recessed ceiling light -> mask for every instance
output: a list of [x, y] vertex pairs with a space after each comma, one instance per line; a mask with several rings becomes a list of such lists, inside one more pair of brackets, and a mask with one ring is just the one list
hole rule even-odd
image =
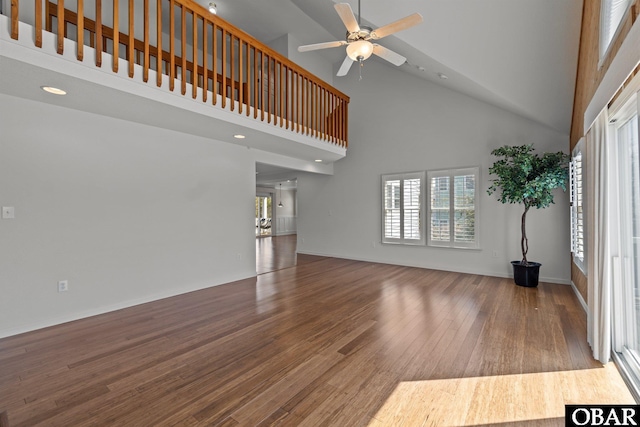
[[235, 133], [234, 138], [239, 139], [244, 139], [247, 137], [244, 135], [240, 134], [236, 134]]
[[439, 78], [444, 80], [448, 79], [448, 76], [444, 75], [446, 74], [441, 73], [437, 73], [437, 74]]
[[49, 93], [57, 95], [65, 95], [68, 93], [67, 92], [61, 89], [55, 87], [47, 86], [41, 86], [41, 89]]
[[314, 161], [319, 163], [323, 162], [323, 160], [319, 159], [317, 159]]

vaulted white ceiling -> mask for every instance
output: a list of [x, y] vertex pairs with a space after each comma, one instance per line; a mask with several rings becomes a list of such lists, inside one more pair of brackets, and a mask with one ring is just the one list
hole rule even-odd
[[[378, 42], [408, 58], [408, 63], [398, 68], [398, 72], [407, 72], [514, 112], [565, 134], [569, 133], [571, 121], [583, 0], [361, 0], [362, 22], [376, 28], [418, 11], [424, 16], [424, 23]], [[330, 0], [217, 0], [220, 16], [266, 42], [289, 33], [303, 44], [345, 39], [345, 30]], [[337, 67], [344, 57], [344, 48], [336, 48], [317, 53]], [[349, 2], [357, 14], [357, 0], [340, 0]], [[449, 79], [441, 80], [437, 73], [444, 73]]]

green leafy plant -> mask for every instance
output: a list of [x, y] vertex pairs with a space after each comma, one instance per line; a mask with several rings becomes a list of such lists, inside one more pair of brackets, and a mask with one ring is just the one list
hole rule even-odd
[[498, 200], [502, 203], [524, 204], [524, 212], [521, 219], [521, 239], [522, 259], [521, 264], [527, 266], [528, 240], [526, 233], [526, 215], [530, 208], [534, 207], [538, 209], [545, 208], [554, 202], [553, 189], [562, 188], [565, 192], [568, 179], [568, 164], [570, 157], [562, 152], [538, 154], [533, 153], [534, 149], [532, 145], [524, 145], [520, 146], [505, 146], [493, 150], [491, 154], [500, 158], [489, 169], [490, 173], [497, 176], [493, 181], [487, 191], [489, 195], [498, 192]]

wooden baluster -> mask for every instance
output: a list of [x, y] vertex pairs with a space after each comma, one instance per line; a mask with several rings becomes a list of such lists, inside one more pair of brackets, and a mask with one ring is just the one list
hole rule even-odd
[[77, 0], [77, 20], [76, 24], [77, 34], [77, 58], [79, 61], [83, 61], [84, 51], [84, 7], [83, 0]]
[[348, 148], [348, 104], [345, 104], [344, 113], [344, 141], [343, 146], [344, 148]]
[[95, 25], [96, 41], [96, 66], [101, 68], [102, 62], [102, 57], [104, 41], [103, 42], [102, 15], [102, 0], [96, 0], [96, 21]]
[[149, 73], [149, 62], [150, 58], [149, 51], [149, 23], [150, 19], [149, 12], [149, 0], [144, 0], [143, 5], [144, 10], [143, 37], [144, 44], [143, 57], [143, 81], [146, 82], [148, 81]]
[[42, 0], [35, 0], [35, 46], [41, 48], [42, 46]]
[[[277, 125], [278, 107], [277, 109], [278, 85], [277, 61], [275, 57], [271, 57], [269, 63], [270, 83], [271, 93], [270, 100], [271, 98], [270, 106], [270, 110], [274, 125]], [[273, 67], [270, 66], [273, 64]]]
[[162, 66], [163, 62], [162, 53], [162, 34], [163, 36], [162, 27], [162, 0], [157, 0], [156, 5], [156, 22], [157, 30], [156, 28], [157, 39], [156, 62], [156, 71], [157, 75], [156, 82], [158, 87], [161, 87], [162, 83], [162, 77], [163, 73]]
[[304, 75], [302, 78], [302, 98], [303, 96], [302, 106], [303, 134], [308, 134], [308, 90], [307, 79]]
[[134, 39], [135, 41], [134, 32], [134, 0], [129, 0], [128, 9], [128, 42], [127, 49], [128, 69], [129, 77], [133, 79], [134, 73]]
[[254, 115], [254, 119], [257, 119], [258, 110], [259, 104], [258, 89], [260, 81], [258, 74], [258, 48], [254, 46], [253, 52], [254, 74], [253, 72], [254, 77], [253, 82], [253, 92], [254, 96], [253, 101]]
[[[64, 32], [65, 28], [64, 15], [64, 0], [58, 0], [57, 9], [57, 54], [63, 54], [64, 48]], [[17, 36], [17, 29], [16, 34]]]
[[181, 12], [181, 91], [182, 95], [186, 95], [186, 80], [187, 76], [186, 59], [186, 13], [185, 6], [181, 4], [180, 6]]
[[217, 102], [218, 86], [217, 57], [218, 53], [217, 42], [217, 28], [215, 24], [216, 23], [212, 23], [212, 73], [213, 77], [212, 84], [212, 102], [214, 106]]
[[266, 107], [267, 123], [271, 123], [271, 87], [273, 82], [271, 72], [271, 59], [270, 55], [266, 55], [266, 83]]
[[296, 131], [300, 133], [302, 122], [302, 110], [303, 94], [301, 93], [302, 87], [301, 76], [296, 72], [297, 100]]
[[208, 22], [203, 15], [202, 20], [202, 27], [203, 31], [202, 33], [203, 47], [202, 46], [203, 55], [203, 102], [207, 102], [208, 88], [208, 75], [209, 77], [208, 68], [208, 36], [207, 38]]
[[238, 84], [237, 82], [238, 88], [238, 113], [241, 114], [243, 113], [243, 90], [242, 86], [243, 78], [243, 42], [241, 38], [238, 38], [238, 63], [239, 61], [238, 70]]
[[55, 5], [52, 5], [49, 0], [44, 0], [44, 21], [45, 30], [48, 32], [52, 32], [52, 24], [53, 20], [52, 15], [52, 10], [56, 10], [54, 8]]
[[308, 79], [307, 84], [309, 92], [308, 112], [309, 122], [309, 130], [308, 134], [313, 137], [314, 133], [314, 100], [315, 102], [314, 93], [314, 82]]
[[221, 104], [222, 108], [226, 108], [227, 87], [226, 80], [227, 60], [226, 55], [227, 51], [226, 44], [227, 44], [226, 39], [226, 32], [225, 28], [222, 28], [221, 38], [222, 50], [222, 59], [221, 63], [222, 71], [222, 77], [221, 90], [222, 102]]
[[261, 104], [261, 119], [263, 122], [267, 106], [268, 100], [268, 92], [269, 77], [265, 69], [265, 62], [268, 58], [265, 52], [261, 50], [260, 70], [261, 76], [260, 92]]
[[245, 56], [246, 78], [246, 84], [244, 81], [242, 84], [242, 91], [245, 96], [246, 110], [246, 116], [248, 117], [250, 114], [250, 95], [248, 91], [245, 92], [246, 87], [250, 84], [250, 45], [248, 41], [246, 44]]
[[302, 105], [302, 123], [303, 127], [302, 130], [302, 134], [304, 135], [308, 134], [309, 123], [308, 122], [308, 94], [309, 96], [307, 77], [303, 75], [302, 78], [302, 98], [303, 96]]
[[331, 131], [332, 138], [332, 142], [335, 142], [336, 130], [336, 98], [335, 94], [332, 94], [331, 98], [332, 104], [332, 133]]
[[119, 37], [120, 36], [119, 29], [119, 0], [113, 0], [113, 50], [112, 54], [113, 58], [113, 72], [117, 73], [119, 68], [119, 46], [120, 42]]
[[329, 91], [327, 95], [327, 119], [326, 117], [327, 123], [327, 141], [331, 141], [332, 131], [332, 93]]
[[342, 100], [340, 97], [336, 96], [337, 106], [338, 115], [337, 116], [337, 143], [341, 143], [342, 139]]
[[310, 133], [309, 131], [310, 136], [315, 136], [315, 114], [316, 90], [316, 86], [315, 82], [309, 79], [308, 83], [310, 95], [309, 96], [309, 114]]
[[345, 106], [344, 99], [340, 99], [340, 108], [341, 106], [340, 115], [340, 130], [341, 128], [340, 136], [340, 140], [341, 144], [339, 145], [343, 146], [344, 144], [345, 137], [344, 130], [345, 125], [344, 118], [344, 114]]
[[339, 143], [341, 139], [341, 124], [342, 126], [341, 119], [341, 102], [340, 98], [336, 97], [336, 101], [337, 105], [336, 110], [336, 142]]
[[289, 129], [289, 108], [290, 104], [289, 97], [289, 77], [290, 71], [288, 66], [285, 66], [284, 92], [285, 93], [284, 98], [284, 111], [285, 129]]
[[230, 83], [230, 94], [228, 94], [230, 98], [230, 110], [234, 112], [235, 100], [235, 39], [234, 35], [230, 33], [229, 49], [230, 51], [230, 77], [229, 75]]
[[285, 69], [284, 65], [281, 61], [279, 65], [280, 69], [280, 77], [279, 81], [280, 93], [279, 103], [280, 109], [280, 127], [282, 128], [284, 124], [285, 115], [284, 110], [285, 103], [284, 98], [285, 91], [284, 93], [285, 83]]
[[322, 92], [321, 107], [321, 121], [322, 139], [326, 141], [326, 116], [327, 118], [326, 109], [326, 96], [327, 92], [328, 91], [323, 88]]
[[17, 40], [19, 36], [19, 0], [11, 0], [11, 38]]
[[306, 108], [306, 112], [307, 130], [306, 134], [308, 135], [312, 134], [313, 127], [312, 118], [312, 111], [311, 111], [313, 103], [313, 94], [311, 80], [307, 77], [305, 80], [305, 89], [307, 94], [305, 106]]
[[192, 98], [195, 99], [197, 98], [198, 81], [198, 46], [197, 42], [198, 38], [197, 33], [197, 25], [198, 17], [195, 11], [192, 11], [192, 48], [193, 46], [192, 54], [193, 66], [191, 83], [192, 85]]
[[175, 55], [176, 57], [175, 50], [175, 0], [169, 0], [169, 6], [170, 10], [169, 14], [170, 24], [170, 30], [169, 53], [169, 85], [170, 91], [173, 91], [175, 87]]

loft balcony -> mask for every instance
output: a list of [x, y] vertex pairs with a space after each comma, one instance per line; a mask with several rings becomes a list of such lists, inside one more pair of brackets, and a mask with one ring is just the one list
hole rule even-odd
[[63, 106], [140, 122], [225, 141], [236, 132], [250, 136], [242, 145], [305, 160], [320, 159], [331, 162], [345, 157], [348, 141], [348, 109], [349, 97], [251, 36], [190, 0], [94, 0], [90, 1], [4, 0], [0, 22], [0, 90], [7, 94], [41, 100], [40, 85], [70, 84], [80, 96], [73, 100], [51, 101]]

